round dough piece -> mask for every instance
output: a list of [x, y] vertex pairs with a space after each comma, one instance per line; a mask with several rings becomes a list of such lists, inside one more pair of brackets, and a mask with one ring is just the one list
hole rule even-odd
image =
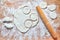
[[4, 25], [6, 28], [10, 28], [9, 29], [14, 27], [14, 24], [12, 23], [4, 23]]
[[28, 6], [23, 7], [23, 10], [22, 10], [24, 14], [29, 14], [31, 10]]
[[49, 9], [47, 10], [54, 11], [56, 9], [56, 5], [54, 4], [50, 5], [49, 4], [47, 8]]
[[52, 20], [53, 19], [57, 18], [57, 16], [56, 12], [51, 12], [50, 14], [49, 12], [49, 16]]
[[3, 18], [2, 22], [3, 21], [12, 21], [13, 19], [14, 18], [7, 17]]
[[23, 33], [27, 32], [29, 29], [30, 28], [26, 28], [24, 25], [20, 25], [20, 22], [16, 19], [14, 19], [14, 23], [19, 31]]
[[30, 19], [35, 20], [39, 19], [38, 18], [38, 15], [34, 13], [31, 13], [30, 18]]
[[41, 2], [39, 3], [41, 4], [39, 4], [41, 8], [45, 9], [47, 7], [47, 3], [43, 1]]
[[27, 20], [26, 19], [24, 23], [25, 27], [30, 28], [32, 25], [32, 21], [28, 19]]

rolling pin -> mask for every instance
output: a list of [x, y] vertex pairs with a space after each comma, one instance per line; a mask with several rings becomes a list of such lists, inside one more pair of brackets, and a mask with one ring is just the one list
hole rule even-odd
[[57, 34], [54, 30], [51, 24], [50, 24], [43, 11], [40, 7], [41, 6], [36, 6], [36, 9], [39, 14], [39, 15], [41, 18], [43, 22], [48, 30], [50, 34], [54, 40], [57, 40]]

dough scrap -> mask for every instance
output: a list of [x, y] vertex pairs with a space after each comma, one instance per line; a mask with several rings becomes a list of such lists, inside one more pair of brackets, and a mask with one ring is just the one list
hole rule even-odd
[[2, 22], [3, 21], [12, 21], [13, 19], [14, 18], [7, 17], [3, 18]]
[[6, 28], [10, 28], [9, 29], [14, 27], [14, 24], [12, 23], [4, 23], [4, 25]]
[[57, 16], [56, 12], [51, 12], [50, 14], [49, 12], [49, 16], [52, 20], [53, 19], [57, 18]]

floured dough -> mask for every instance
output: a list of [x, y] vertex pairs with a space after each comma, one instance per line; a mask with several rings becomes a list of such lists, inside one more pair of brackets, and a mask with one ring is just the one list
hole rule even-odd
[[28, 19], [27, 20], [26, 19], [24, 23], [25, 27], [30, 28], [32, 25], [32, 21]]
[[30, 18], [30, 19], [35, 20], [39, 19], [38, 18], [38, 15], [35, 13], [31, 13]]
[[50, 5], [49, 4], [47, 8], [51, 11], [54, 11], [56, 9], [56, 5], [54, 4]]
[[3, 21], [12, 21], [13, 19], [14, 18], [7, 17], [3, 18], [2, 22]]
[[49, 12], [49, 16], [52, 20], [53, 19], [57, 18], [57, 16], [56, 12], [51, 12], [50, 14]]
[[43, 9], [47, 7], [47, 3], [43, 1], [41, 2], [39, 3], [41, 4], [39, 4], [42, 9], [43, 7]]
[[29, 7], [30, 6], [25, 6], [25, 8], [24, 6], [22, 10], [24, 14], [29, 14], [31, 10]]
[[4, 26], [7, 28], [13, 28], [14, 26], [14, 24], [12, 23], [4, 23]]
[[19, 31], [24, 33], [28, 31], [29, 29], [30, 28], [26, 28], [23, 24], [21, 25], [20, 26], [21, 22], [20, 22], [16, 19], [14, 19], [14, 23]]
[[15, 18], [14, 19], [14, 23], [19, 31], [24, 33], [28, 31], [29, 29], [30, 28], [26, 28], [24, 25], [24, 21], [30, 17], [28, 16], [27, 16], [23, 13], [21, 9], [18, 9], [14, 15], [14, 17], [17, 17]]

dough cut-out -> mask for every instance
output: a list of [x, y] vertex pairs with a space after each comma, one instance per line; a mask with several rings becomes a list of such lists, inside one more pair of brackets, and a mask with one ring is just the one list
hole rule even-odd
[[30, 28], [32, 25], [32, 21], [29, 19], [27, 19], [27, 21], [26, 19], [24, 23], [25, 27]]
[[[21, 7], [17, 9], [14, 15], [15, 18], [14, 18], [14, 23], [17, 29], [19, 30], [20, 32], [24, 33], [27, 32], [33, 26], [37, 25], [38, 15], [36, 14], [36, 15], [32, 13], [30, 13], [30, 14], [29, 13], [32, 10], [30, 9], [30, 5], [28, 5], [28, 8], [26, 8], [23, 10], [24, 7], [26, 7], [27, 5], [22, 6], [22, 8]], [[30, 15], [25, 15], [25, 13]], [[30, 14], [32, 14], [32, 16]], [[32, 17], [32, 19], [31, 18]], [[29, 12], [28, 11], [29, 11]], [[34, 11], [35, 12], [35, 11]], [[31, 16], [31, 17], [30, 17]], [[34, 23], [35, 22], [35, 23]]]
[[41, 1], [43, 2], [40, 2], [39, 6], [44, 9], [47, 7], [47, 2]]
[[3, 18], [2, 22], [3, 21], [12, 21], [13, 19], [14, 18], [7, 17]]
[[30, 18], [30, 19], [35, 20], [39, 19], [38, 18], [38, 15], [35, 13], [31, 13]]
[[49, 16], [52, 20], [53, 19], [57, 18], [57, 16], [56, 12], [51, 12], [50, 14], [49, 12]]
[[54, 4], [50, 4], [52, 5], [48, 5], [47, 8], [51, 11], [55, 11], [56, 7], [56, 5]]
[[[14, 23], [19, 31], [23, 33], [27, 32], [30, 29], [25, 27], [23, 24], [21, 24], [22, 23], [17, 20], [17, 19], [14, 19]], [[20, 25], [21, 24], [21, 25]]]
[[4, 25], [6, 28], [10, 28], [9, 29], [14, 27], [14, 24], [12, 23], [4, 23]]

